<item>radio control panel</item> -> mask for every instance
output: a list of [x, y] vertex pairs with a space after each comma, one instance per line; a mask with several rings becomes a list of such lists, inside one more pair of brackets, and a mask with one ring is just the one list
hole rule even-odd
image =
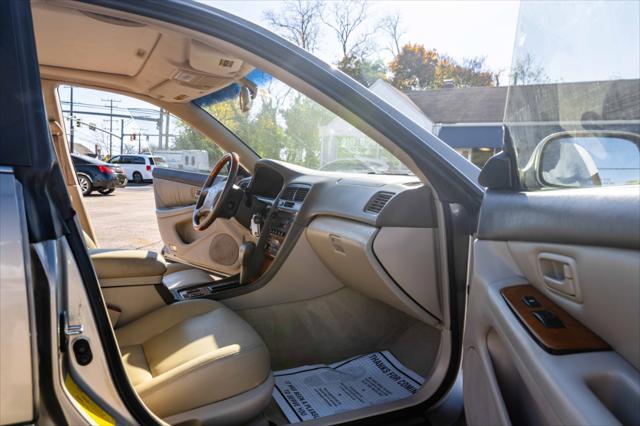
[[287, 211], [279, 210], [273, 216], [270, 221], [266, 246], [266, 252], [268, 257], [275, 258], [280, 248], [283, 243], [290, 228], [295, 218], [295, 213]]

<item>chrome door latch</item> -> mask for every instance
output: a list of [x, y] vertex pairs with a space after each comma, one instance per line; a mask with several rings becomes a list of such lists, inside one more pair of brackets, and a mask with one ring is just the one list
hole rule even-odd
[[74, 336], [83, 334], [84, 329], [82, 324], [69, 324], [67, 312], [65, 311], [61, 314], [63, 315], [64, 333], [67, 336]]
[[62, 311], [59, 316], [59, 337], [60, 349], [62, 352], [66, 352], [69, 342], [69, 337], [74, 336], [82, 335], [84, 331], [84, 328], [82, 324], [69, 324], [68, 315], [66, 311]]

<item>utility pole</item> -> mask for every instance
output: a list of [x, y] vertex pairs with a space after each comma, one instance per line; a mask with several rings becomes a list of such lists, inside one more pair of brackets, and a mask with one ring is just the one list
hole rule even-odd
[[[112, 154], [112, 137], [111, 133], [113, 133], [113, 105], [114, 101], [111, 97], [111, 99], [100, 99], [104, 102], [109, 102], [110, 111], [109, 114], [109, 130], [110, 134], [109, 139], [109, 155], [111, 158]], [[114, 102], [121, 102], [118, 100]]]
[[163, 135], [163, 123], [164, 109], [160, 107], [159, 119], [157, 125], [159, 130], [158, 147], [159, 150], [162, 150], [163, 141], [162, 143]]
[[166, 129], [164, 133], [165, 137], [165, 149], [169, 150], [169, 144], [170, 124], [170, 114], [167, 110], [166, 115], [166, 122], [165, 120], [166, 125], [165, 129]]
[[124, 154], [123, 153], [124, 135], [124, 119], [121, 119], [120, 138], [120, 155]]
[[70, 152], [73, 153], [74, 151], [74, 125], [73, 108], [74, 104], [73, 95], [73, 86], [70, 86], [70, 114], [71, 118], [70, 123]]

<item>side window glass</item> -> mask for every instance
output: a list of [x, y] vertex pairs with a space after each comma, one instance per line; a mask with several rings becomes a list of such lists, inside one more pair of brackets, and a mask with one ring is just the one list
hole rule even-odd
[[[216, 143], [185, 122], [161, 108], [143, 101], [111, 92], [70, 86], [59, 86], [58, 91], [65, 118], [65, 128], [72, 153], [90, 156], [116, 164], [145, 164], [203, 173], [208, 173], [223, 153]], [[148, 161], [136, 154], [152, 155]]]
[[640, 66], [640, 22], [637, 18], [640, 8], [637, 2], [622, 2], [613, 7], [608, 1], [592, 1], [580, 6], [570, 3], [522, 2], [516, 36], [517, 43], [513, 53], [511, 74], [519, 77], [508, 88], [504, 120], [513, 145], [520, 174], [521, 185], [527, 190], [635, 185], [640, 184]]

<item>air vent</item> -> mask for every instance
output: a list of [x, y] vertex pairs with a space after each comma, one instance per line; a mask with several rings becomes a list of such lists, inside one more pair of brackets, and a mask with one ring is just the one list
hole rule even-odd
[[294, 201], [299, 202], [303, 202], [306, 197], [309, 191], [309, 188], [305, 187], [302, 187], [298, 188], [294, 196]]
[[381, 191], [375, 194], [369, 201], [365, 207], [364, 211], [369, 213], [378, 214], [385, 206], [388, 202], [396, 193]]
[[309, 187], [303, 186], [290, 186], [285, 189], [282, 195], [281, 199], [289, 201], [302, 202], [306, 197], [310, 189]]
[[287, 187], [281, 197], [281, 199], [286, 200], [293, 201], [296, 193], [297, 189], [296, 187]]

